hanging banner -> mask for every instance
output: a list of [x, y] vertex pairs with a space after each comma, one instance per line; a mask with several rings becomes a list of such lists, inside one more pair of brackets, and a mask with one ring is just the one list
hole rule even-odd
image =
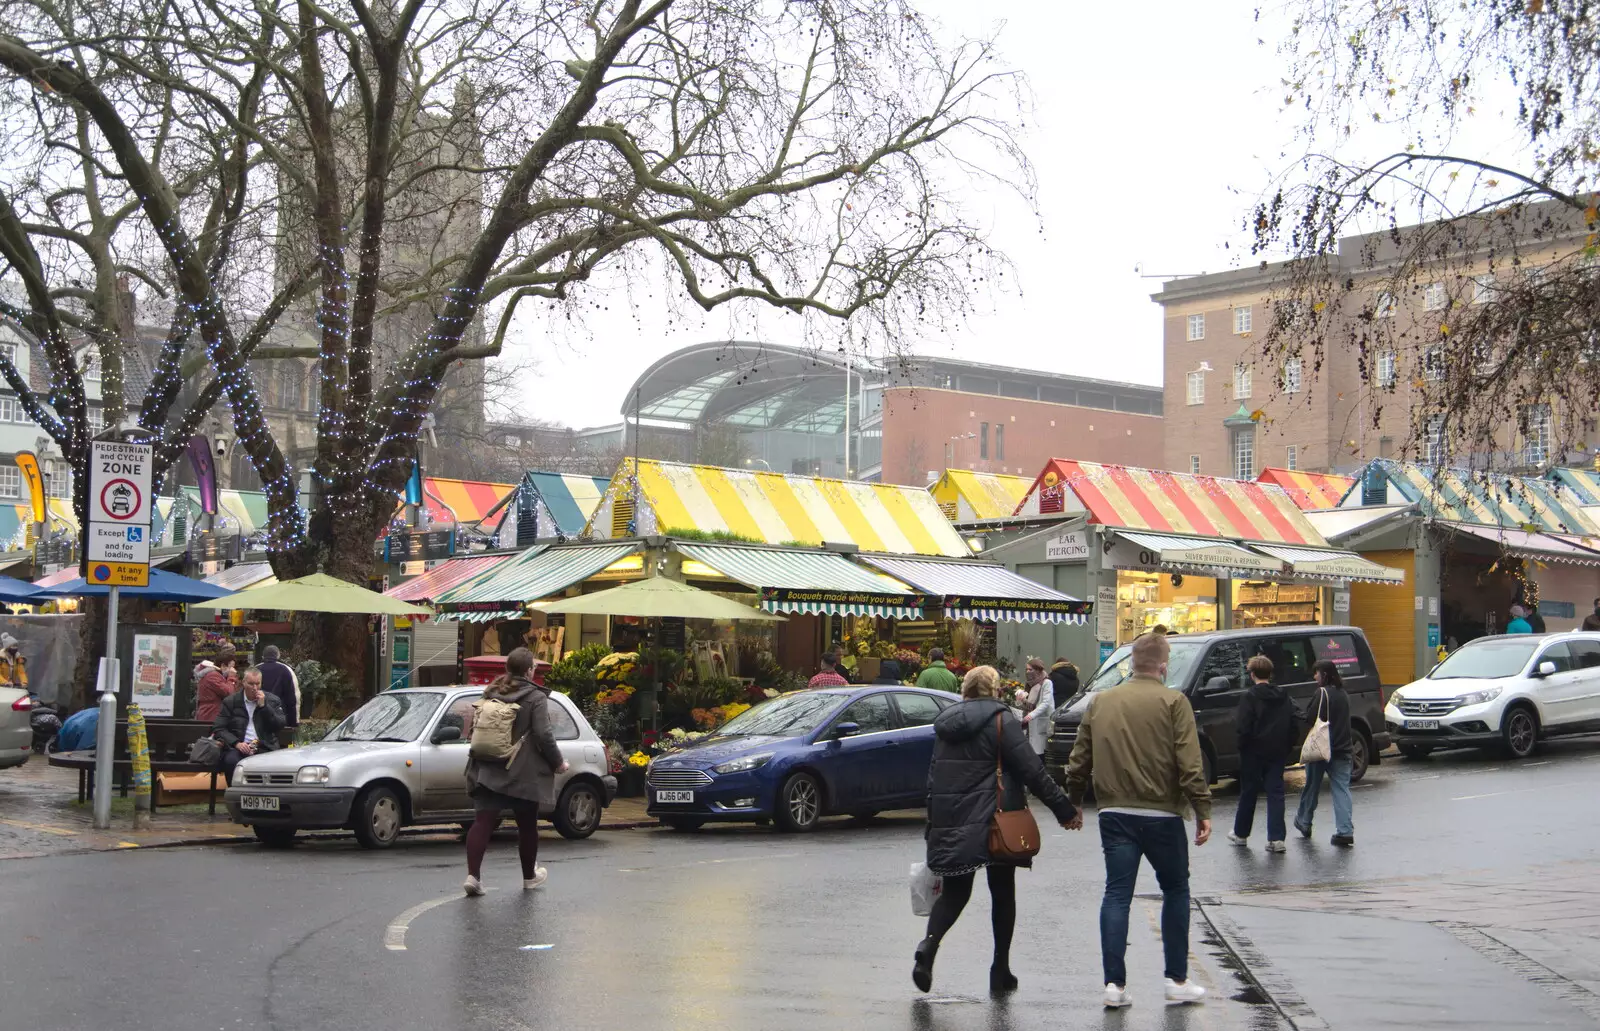
[[423, 482], [420, 461], [415, 461], [405, 488], [405, 501], [407, 505], [419, 506], [423, 504]]
[[218, 491], [212, 449], [209, 440], [204, 435], [194, 435], [189, 438], [186, 447], [188, 457], [196, 479], [202, 512], [214, 516], [218, 510]]
[[39, 464], [36, 456], [30, 451], [17, 452], [15, 462], [28, 486], [28, 493], [34, 523], [42, 523], [46, 521], [46, 497]]

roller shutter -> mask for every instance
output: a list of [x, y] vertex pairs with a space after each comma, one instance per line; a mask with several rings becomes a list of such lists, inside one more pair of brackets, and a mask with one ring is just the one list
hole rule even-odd
[[1384, 566], [1404, 570], [1405, 586], [1358, 583], [1351, 583], [1351, 624], [1363, 630], [1373, 652], [1383, 685], [1390, 687], [1402, 686], [1415, 679], [1416, 640], [1414, 598], [1415, 592], [1415, 553], [1411, 550], [1361, 552], [1362, 557]]

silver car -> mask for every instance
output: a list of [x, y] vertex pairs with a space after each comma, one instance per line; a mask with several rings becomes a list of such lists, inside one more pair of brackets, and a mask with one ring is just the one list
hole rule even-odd
[[0, 769], [19, 766], [26, 762], [31, 754], [33, 733], [31, 728], [32, 704], [26, 688], [0, 687]]
[[[384, 848], [393, 844], [404, 826], [471, 822], [474, 809], [464, 779], [474, 702], [481, 697], [482, 687], [457, 687], [392, 689], [374, 697], [315, 744], [264, 753], [241, 760], [224, 798], [233, 820], [250, 826], [265, 845], [287, 846], [301, 829], [350, 828], [364, 848]], [[603, 743], [574, 704], [564, 694], [550, 694], [550, 724], [570, 771], [556, 776], [557, 806], [549, 817], [563, 837], [586, 838], [598, 828], [603, 810], [616, 796], [616, 779], [610, 775]]]

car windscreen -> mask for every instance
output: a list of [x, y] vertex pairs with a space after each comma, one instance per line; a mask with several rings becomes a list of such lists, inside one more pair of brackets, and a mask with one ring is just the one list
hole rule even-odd
[[[1186, 685], [1192, 668], [1204, 652], [1204, 642], [1187, 642], [1179, 640], [1169, 640], [1170, 652], [1166, 682], [1168, 686], [1181, 689]], [[1113, 654], [1095, 675], [1086, 689], [1087, 693], [1102, 691], [1122, 684], [1132, 675], [1131, 664], [1131, 646], [1124, 645]]]
[[1509, 640], [1490, 640], [1470, 642], [1451, 654], [1428, 675], [1429, 680], [1472, 678], [1477, 679], [1497, 679], [1519, 675], [1543, 640], [1538, 638], [1522, 638]]
[[335, 728], [324, 740], [333, 741], [412, 741], [419, 737], [442, 702], [443, 695], [435, 692], [384, 693], [369, 701]]
[[736, 716], [716, 732], [715, 737], [762, 736], [792, 737], [807, 734], [823, 724], [847, 696], [830, 693], [798, 692], [767, 701]]

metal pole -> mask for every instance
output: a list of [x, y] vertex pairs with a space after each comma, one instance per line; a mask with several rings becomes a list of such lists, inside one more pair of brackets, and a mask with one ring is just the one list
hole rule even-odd
[[108, 599], [106, 656], [100, 665], [100, 678], [101, 694], [99, 699], [93, 808], [93, 824], [98, 830], [110, 827], [110, 812], [114, 773], [114, 748], [117, 701], [116, 697], [118, 668], [116, 658], [116, 646], [119, 588], [111, 585]]

